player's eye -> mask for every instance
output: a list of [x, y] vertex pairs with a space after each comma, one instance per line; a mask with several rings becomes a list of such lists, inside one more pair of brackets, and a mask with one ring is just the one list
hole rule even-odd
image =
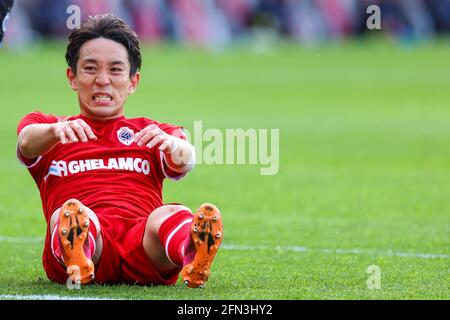
[[115, 72], [121, 72], [124, 70], [122, 68], [114, 67], [110, 69], [112, 70], [110, 71]]
[[96, 68], [93, 66], [86, 66], [82, 68], [84, 69], [84, 70], [88, 72], [95, 72]]

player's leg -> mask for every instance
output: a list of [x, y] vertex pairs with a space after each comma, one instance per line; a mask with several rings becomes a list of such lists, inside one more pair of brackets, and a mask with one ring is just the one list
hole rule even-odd
[[166, 245], [159, 238], [168, 238], [173, 231], [173, 235], [166, 242], [167, 246], [167, 250], [174, 251], [178, 251], [178, 248], [183, 245], [188, 238], [189, 234], [189, 229], [193, 219], [193, 215], [190, 209], [181, 205], [165, 205], [156, 209], [152, 212], [147, 220], [143, 241], [144, 250], [154, 266], [159, 272], [166, 273], [178, 268], [182, 267], [182, 262], [177, 252], [173, 252], [170, 259], [166, 251]]
[[211, 264], [214, 257], [222, 240], [223, 227], [220, 212], [214, 205], [208, 204], [203, 204], [193, 216], [189, 209], [180, 205], [168, 205], [155, 209], [151, 214], [147, 221], [146, 228], [143, 240], [143, 245], [146, 253], [152, 262], [156, 269], [163, 273], [172, 271], [177, 268], [182, 268], [183, 280], [188, 286], [193, 287], [203, 286], [208, 277]]
[[91, 209], [85, 206], [79, 201], [75, 199], [70, 199], [64, 203], [62, 207], [56, 210], [52, 215], [50, 220], [51, 240], [52, 251], [55, 257], [67, 267], [67, 272], [70, 278], [75, 282], [79, 281], [84, 284], [90, 282], [94, 277], [94, 265], [100, 258], [103, 244], [100, 232], [100, 225], [97, 217]]

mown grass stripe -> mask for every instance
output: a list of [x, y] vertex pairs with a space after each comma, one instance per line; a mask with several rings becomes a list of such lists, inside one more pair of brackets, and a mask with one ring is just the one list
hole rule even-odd
[[0, 295], [0, 300], [117, 300], [116, 298], [102, 297], [93, 297], [75, 296], [71, 296], [49, 295], [30, 295], [10, 294], [2, 294], [4, 295]]
[[[390, 249], [386, 250], [351, 248], [346, 249], [334, 248], [309, 248], [302, 246], [285, 246], [249, 245], [227, 244], [223, 244], [220, 250], [239, 251], [270, 250], [280, 252], [318, 253], [329, 254], [344, 254], [367, 255], [385, 256], [404, 257], [408, 257], [424, 259], [449, 259], [450, 255], [441, 253], [426, 253], [404, 252], [398, 252]], [[39, 242], [43, 241], [43, 238], [37, 237], [20, 237], [0, 236], [0, 242], [26, 243], [33, 242]]]

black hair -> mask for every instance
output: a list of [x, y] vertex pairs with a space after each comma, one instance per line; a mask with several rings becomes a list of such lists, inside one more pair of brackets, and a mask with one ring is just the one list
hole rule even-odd
[[87, 21], [81, 24], [80, 29], [74, 29], [69, 36], [69, 43], [66, 50], [65, 58], [69, 66], [76, 75], [76, 68], [79, 57], [79, 52], [82, 45], [86, 42], [93, 39], [100, 38], [110, 39], [123, 45], [126, 49], [128, 53], [128, 58], [130, 65], [130, 77], [140, 70], [142, 60], [138, 38], [135, 32], [121, 19], [110, 14], [102, 15], [90, 16]]

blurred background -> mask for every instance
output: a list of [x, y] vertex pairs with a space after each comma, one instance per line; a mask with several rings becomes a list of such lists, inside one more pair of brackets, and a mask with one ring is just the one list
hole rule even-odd
[[314, 45], [329, 41], [336, 41], [363, 36], [371, 31], [365, 26], [368, 15], [365, 11], [369, 5], [378, 5], [382, 13], [382, 30], [388, 37], [408, 42], [433, 38], [450, 32], [450, 1], [445, 0], [215, 0], [20, 0], [15, 3], [6, 41], [11, 45], [19, 45], [24, 42], [37, 41], [42, 38], [61, 38], [67, 35], [66, 20], [68, 16], [65, 9], [70, 5], [75, 4], [81, 8], [82, 21], [89, 15], [108, 12], [121, 17], [134, 29], [143, 41], [154, 43], [165, 41], [176, 42], [205, 48], [220, 49], [255, 39], [268, 44], [277, 40], [285, 40], [304, 45]]
[[[194, 171], [179, 182], [165, 181], [164, 202], [180, 202], [193, 209], [205, 202], [215, 203], [224, 216], [225, 234], [223, 245], [215, 261], [207, 289], [193, 294], [180, 288], [98, 287], [83, 288], [83, 295], [134, 298], [316, 299], [396, 299], [429, 298], [449, 299], [448, 276], [450, 237], [450, 0], [278, 0], [85, 0], [16, 0], [0, 54], [0, 105], [5, 114], [0, 119], [0, 294], [69, 294], [66, 289], [48, 282], [41, 265], [42, 240], [46, 229], [38, 191], [31, 177], [16, 159], [16, 126], [22, 116], [35, 110], [58, 115], [79, 114], [77, 95], [68, 87], [64, 57], [69, 31], [66, 26], [68, 4], [79, 4], [83, 21], [88, 15], [112, 13], [126, 20], [136, 31], [142, 42], [143, 65], [138, 91], [126, 101], [127, 117], [146, 117], [185, 126], [192, 134], [194, 121], [202, 120], [203, 129], [280, 129], [279, 172], [271, 176], [260, 176], [260, 164], [227, 164], [197, 165]], [[382, 290], [368, 290], [366, 268], [374, 264], [382, 268]], [[366, 25], [368, 5], [379, 5], [381, 12], [381, 30], [369, 30]], [[203, 150], [211, 145], [211, 139], [203, 135]]]

